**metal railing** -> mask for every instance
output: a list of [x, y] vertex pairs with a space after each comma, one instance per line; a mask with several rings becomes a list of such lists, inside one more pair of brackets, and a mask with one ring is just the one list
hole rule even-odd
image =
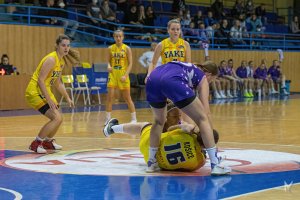
[[[112, 35], [115, 28], [120, 28], [124, 30], [126, 38], [124, 42], [132, 46], [138, 47], [150, 45], [151, 41], [160, 41], [168, 36], [166, 26], [149, 26], [140, 26], [107, 21], [96, 18], [92, 18], [86, 15], [83, 10], [69, 10], [30, 6], [23, 6], [12, 4], [0, 4], [0, 24], [18, 24], [32, 26], [51, 26], [64, 27], [66, 32], [71, 31], [76, 32], [76, 38], [80, 41], [73, 43], [77, 46], [87, 47], [96, 46], [101, 46], [114, 43]], [[225, 48], [253, 49], [266, 50], [280, 48], [284, 50], [299, 50], [300, 38], [298, 35], [269, 32], [248, 32], [249, 36], [241, 39], [245, 42], [240, 44], [237, 43], [231, 44], [234, 40], [231, 38], [219, 38], [213, 37], [209, 39], [210, 48], [214, 49]], [[197, 36], [184, 36], [185, 40], [189, 40], [192, 48], [201, 48], [202, 39]], [[63, 25], [67, 22], [77, 23], [78, 28], [74, 29], [70, 26]], [[56, 24], [45, 23], [46, 18], [57, 22]], [[98, 26], [91, 23], [91, 18], [97, 21], [99, 25]], [[48, 14], [55, 11], [57, 15], [50, 14]], [[14, 11], [7, 12], [12, 9]], [[167, 23], [165, 19], [163, 23]]]

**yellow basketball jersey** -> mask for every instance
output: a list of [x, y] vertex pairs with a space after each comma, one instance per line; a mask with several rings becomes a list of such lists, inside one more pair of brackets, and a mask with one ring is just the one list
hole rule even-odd
[[168, 38], [166, 39], [165, 39], [161, 42], [162, 44], [161, 59], [162, 57], [162, 64], [165, 64], [172, 61], [180, 61], [185, 62], [186, 60], [186, 47], [183, 39], [179, 38], [177, 42], [176, 43], [172, 43], [170, 39]]
[[110, 46], [110, 50], [112, 58], [111, 59], [110, 64], [112, 67], [117, 66], [121, 67], [125, 71], [128, 65], [127, 52], [127, 45], [123, 44], [121, 45], [123, 46], [119, 47], [115, 44], [114, 44]]
[[[156, 156], [159, 166], [163, 169], [168, 170], [180, 170], [193, 171], [201, 167], [205, 164], [205, 159], [203, 154], [201, 151], [201, 147], [197, 141], [196, 135], [191, 135], [185, 132], [180, 129], [178, 129], [168, 132], [162, 133], [160, 142], [159, 149]], [[144, 157], [146, 163], [149, 157], [150, 136], [150, 132], [151, 126], [148, 126], [143, 130], [140, 141], [140, 150]]]
[[55, 58], [55, 64], [49, 73], [45, 80], [45, 83], [47, 91], [50, 96], [50, 97], [57, 105], [57, 101], [54, 95], [51, 90], [51, 87], [57, 79], [58, 78], [60, 77], [61, 73], [62, 70], [65, 63], [64, 63], [63, 59], [59, 59], [56, 51], [50, 53], [43, 58], [39, 64], [32, 77], [27, 87], [25, 94], [26, 100], [30, 106], [31, 106], [36, 109], [40, 108], [47, 103], [42, 93], [38, 84], [38, 79], [41, 69], [42, 66], [47, 58], [51, 57]]

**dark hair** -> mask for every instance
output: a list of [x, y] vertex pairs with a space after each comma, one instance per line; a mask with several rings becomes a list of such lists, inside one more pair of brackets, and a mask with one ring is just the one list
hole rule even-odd
[[214, 62], [210, 61], [205, 61], [205, 62], [201, 64], [197, 63], [195, 63], [193, 64], [200, 68], [205, 72], [211, 73], [213, 76], [218, 75], [218, 67]]
[[[219, 134], [217, 130], [213, 129], [213, 133], [214, 139], [215, 144], [217, 144], [219, 140]], [[203, 146], [204, 148], [204, 144], [202, 139], [200, 135], [201, 134], [197, 134], [197, 141], [199, 142], [200, 146]]]
[[1, 58], [1, 61], [2, 63], [4, 58], [10, 59], [9, 58], [7, 54], [3, 54]]
[[63, 40], [65, 39], [70, 41], [70, 39], [67, 35], [63, 34], [59, 34], [56, 40], [56, 45], [59, 45], [62, 41]]

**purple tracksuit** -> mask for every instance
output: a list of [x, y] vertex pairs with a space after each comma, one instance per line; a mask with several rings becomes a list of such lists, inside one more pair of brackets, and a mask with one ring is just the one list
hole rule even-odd
[[264, 81], [267, 77], [267, 68], [262, 68], [258, 67], [255, 71], [254, 74], [254, 78], [259, 79], [263, 79]]
[[243, 78], [247, 78], [247, 69], [248, 68], [244, 67], [241, 66], [237, 68], [236, 73], [238, 77]]
[[281, 74], [280, 69], [280, 67], [279, 66], [275, 67], [276, 66], [271, 66], [268, 70], [268, 75], [270, 74], [274, 82], [275, 81], [279, 79]]

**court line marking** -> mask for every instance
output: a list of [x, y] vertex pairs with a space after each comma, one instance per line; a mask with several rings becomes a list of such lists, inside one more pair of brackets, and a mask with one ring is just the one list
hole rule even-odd
[[[108, 140], [106, 139], [115, 140], [140, 140], [140, 138], [131, 138], [133, 139], [127, 138], [112, 138], [110, 137], [106, 138], [102, 138], [84, 137], [57, 137], [55, 138], [67, 139], [80, 140], [84, 139], [93, 140]], [[263, 143], [265, 144], [259, 143], [252, 143], [234, 142], [220, 142], [217, 144], [246, 144], [253, 145], [270, 146], [274, 146], [274, 145], [286, 147], [295, 147], [300, 148], [300, 146], [296, 145], [289, 145], [275, 144], [277, 143], [273, 144]], [[0, 137], [1, 138], [7, 138], [14, 139], [23, 138], [21, 139], [28, 138], [32, 138], [32, 136], [24, 137], [26, 136], [19, 137], [11, 136], [9, 137]], [[132, 137], [137, 137], [134, 135], [132, 135]]]
[[[285, 183], [284, 185], [276, 187], [266, 189], [260, 190], [253, 192], [251, 192], [239, 195], [226, 198], [222, 198], [225, 200], [233, 199], [235, 198], [242, 197], [253, 194], [258, 193], [259, 193], [275, 189], [278, 190], [280, 188], [285, 187]], [[293, 186], [298, 185], [300, 184], [300, 183], [297, 183], [293, 184]]]
[[21, 200], [23, 196], [18, 192], [13, 190], [0, 187], [0, 191], [1, 190], [11, 193], [15, 196], [15, 199], [13, 200]]

